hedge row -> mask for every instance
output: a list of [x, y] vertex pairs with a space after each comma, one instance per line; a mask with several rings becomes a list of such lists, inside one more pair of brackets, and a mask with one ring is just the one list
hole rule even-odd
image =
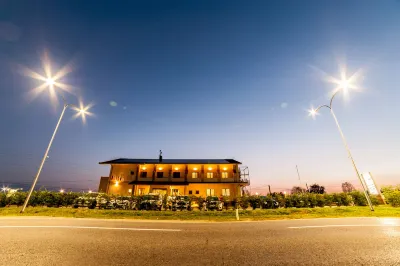
[[[226, 197], [222, 198], [224, 202], [225, 207], [228, 208], [237, 204], [245, 210], [249, 207], [258, 208], [266, 201], [277, 201], [280, 207], [284, 207], [288, 208], [293, 207], [299, 208], [306, 207], [314, 208], [312, 207], [337, 206], [367, 206], [367, 202], [362, 192], [356, 191], [348, 193], [338, 193], [322, 194], [304, 193], [288, 195], [277, 193], [264, 197], [256, 196], [245, 196], [237, 198], [233, 200]], [[96, 194], [70, 192], [65, 193], [46, 191], [34, 191], [31, 196], [28, 206], [68, 207], [73, 205], [75, 199], [83, 196], [85, 197], [96, 196]], [[27, 192], [15, 192], [13, 193], [0, 193], [0, 207], [4, 207], [10, 205], [22, 206], [27, 196]], [[400, 207], [400, 190], [395, 189], [384, 191], [384, 194], [388, 203], [395, 207]], [[200, 205], [207, 199], [199, 197], [192, 197], [192, 201], [195, 201]], [[371, 195], [371, 200], [374, 205], [380, 204], [378, 197]], [[102, 195], [108, 200], [117, 196], [112, 196]], [[138, 196], [133, 198], [140, 202], [142, 197]], [[166, 198], [163, 203], [166, 204]]]

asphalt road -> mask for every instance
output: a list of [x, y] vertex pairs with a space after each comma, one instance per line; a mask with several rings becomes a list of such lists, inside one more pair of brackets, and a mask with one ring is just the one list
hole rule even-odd
[[109, 220], [58, 218], [0, 218], [0, 265], [179, 265], [400, 265], [400, 219], [386, 218], [356, 218], [242, 222], [217, 223]]

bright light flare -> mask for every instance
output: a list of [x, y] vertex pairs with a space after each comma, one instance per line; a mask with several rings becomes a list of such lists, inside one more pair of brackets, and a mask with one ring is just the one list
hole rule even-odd
[[86, 116], [93, 116], [95, 115], [91, 112], [89, 112], [89, 109], [94, 105], [90, 104], [85, 106], [81, 101], [79, 105], [80, 106], [72, 106], [71, 108], [76, 111], [76, 113], [73, 117], [73, 119], [75, 119], [81, 116], [83, 124], [84, 123], [86, 123]]
[[64, 189], [60, 189], [59, 193], [60, 191], [60, 193], [64, 193]]
[[69, 63], [63, 67], [57, 72], [53, 76], [50, 60], [47, 52], [44, 52], [41, 58], [43, 70], [44, 74], [37, 73], [30, 69], [23, 66], [20, 67], [21, 74], [43, 82], [43, 83], [29, 91], [28, 95], [31, 101], [44, 91], [48, 89], [50, 95], [50, 99], [53, 104], [56, 105], [58, 104], [58, 100], [55, 89], [60, 89], [69, 93], [73, 93], [72, 92], [73, 87], [62, 82], [59, 80], [72, 71], [72, 65], [73, 64]]
[[92, 193], [92, 190], [89, 190], [88, 193]]
[[9, 190], [9, 188], [8, 187], [4, 187], [4, 186], [0, 189], [4, 192], [5, 192]]
[[312, 108], [308, 110], [308, 115], [311, 116], [314, 120], [318, 114], [319, 116], [319, 114], [316, 109]]

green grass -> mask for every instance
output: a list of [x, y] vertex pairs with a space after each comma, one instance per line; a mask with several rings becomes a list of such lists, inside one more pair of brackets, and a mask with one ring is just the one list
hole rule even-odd
[[[118, 210], [102, 210], [96, 209], [92, 210], [86, 209], [34, 207], [28, 207], [23, 215], [19, 213], [21, 207], [10, 207], [0, 208], [0, 216], [38, 216], [61, 217], [86, 218], [119, 219], [161, 220], [182, 220], [225, 221], [232, 221], [236, 220], [235, 215], [235, 211], [210, 211], [206, 212], [202, 211], [185, 211], [181, 212], [163, 211], [140, 211]], [[374, 212], [371, 212], [368, 207], [335, 207], [331, 208], [327, 207], [323, 208], [295, 208], [268, 210], [239, 210], [240, 220], [265, 220], [288, 219], [319, 218], [358, 217], [400, 217], [400, 208], [396, 208], [385, 206], [376, 206]]]

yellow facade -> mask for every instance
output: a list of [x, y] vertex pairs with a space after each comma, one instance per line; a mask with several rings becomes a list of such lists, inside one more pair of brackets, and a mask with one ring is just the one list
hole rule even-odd
[[[226, 163], [199, 163], [194, 160], [188, 160], [188, 163], [169, 163], [161, 160], [155, 163], [129, 163], [128, 159], [120, 159], [112, 161], [106, 162], [100, 164], [110, 164], [111, 167], [109, 176], [100, 178], [99, 192], [104, 192], [110, 194], [122, 195], [126, 196], [131, 195], [142, 195], [150, 193], [157, 193], [169, 195], [189, 195], [205, 197], [208, 196], [229, 196], [230, 198], [241, 196], [242, 187], [249, 185], [249, 180], [242, 175], [239, 168], [239, 162], [235, 163], [231, 163], [232, 160]], [[185, 162], [183, 159], [178, 162]]]

